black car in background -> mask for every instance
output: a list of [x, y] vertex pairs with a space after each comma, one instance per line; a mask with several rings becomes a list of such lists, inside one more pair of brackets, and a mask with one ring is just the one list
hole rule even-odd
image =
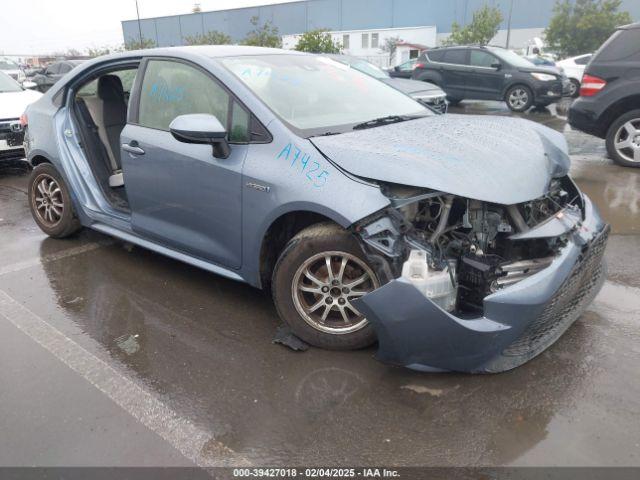
[[418, 59], [411, 78], [436, 84], [446, 92], [450, 103], [454, 104], [466, 99], [505, 101], [510, 109], [517, 112], [523, 112], [534, 106], [543, 107], [559, 100], [569, 92], [569, 81], [557, 68], [537, 66], [513, 52], [499, 47], [479, 46], [457, 46], [432, 49], [424, 52]]
[[44, 69], [37, 72], [31, 79], [37, 85], [36, 89], [44, 93], [63, 76], [70, 71], [76, 66], [82, 63], [82, 60], [65, 60], [52, 63]]
[[606, 140], [607, 151], [612, 159], [621, 166], [640, 167], [640, 23], [620, 27], [597, 51], [586, 68], [580, 90], [580, 97], [574, 102], [569, 111], [569, 122], [572, 127]]

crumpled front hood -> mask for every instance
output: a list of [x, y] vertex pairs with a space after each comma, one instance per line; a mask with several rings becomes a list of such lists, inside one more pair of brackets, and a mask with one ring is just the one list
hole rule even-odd
[[566, 141], [561, 133], [527, 120], [494, 116], [476, 116], [447, 114], [325, 137], [314, 137], [310, 139], [321, 152], [341, 168], [354, 175], [369, 179], [432, 189], [469, 198], [507, 205], [533, 200], [546, 194], [552, 178], [566, 175], [570, 165]]

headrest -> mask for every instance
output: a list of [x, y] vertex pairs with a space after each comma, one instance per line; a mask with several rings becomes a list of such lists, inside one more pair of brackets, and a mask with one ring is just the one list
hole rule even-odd
[[110, 101], [124, 101], [124, 92], [121, 80], [117, 75], [102, 75], [98, 81], [97, 94], [100, 99]]

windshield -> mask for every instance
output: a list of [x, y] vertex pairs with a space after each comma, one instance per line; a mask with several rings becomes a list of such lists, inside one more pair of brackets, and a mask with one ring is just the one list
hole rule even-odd
[[0, 70], [18, 70], [19, 68], [18, 64], [10, 60], [6, 59], [0, 59]]
[[222, 63], [262, 100], [266, 105], [295, 131], [304, 137], [325, 133], [339, 133], [349, 130], [356, 124], [387, 116], [420, 116], [429, 115], [430, 111], [406, 95], [379, 81], [348, 66], [324, 56], [298, 55], [265, 55], [223, 58]]
[[495, 55], [504, 61], [515, 67], [519, 67], [528, 68], [535, 66], [532, 62], [509, 50], [501, 49], [491, 49], [490, 51]]
[[22, 91], [21, 86], [17, 82], [7, 75], [1, 72], [0, 73], [0, 93], [15, 92]]

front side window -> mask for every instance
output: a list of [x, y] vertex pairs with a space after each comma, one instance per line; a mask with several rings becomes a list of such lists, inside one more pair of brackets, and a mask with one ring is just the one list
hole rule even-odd
[[369, 34], [367, 33], [363, 33], [362, 36], [362, 48], [365, 49], [369, 48]]
[[282, 54], [223, 58], [219, 61], [251, 90], [261, 101], [294, 130], [305, 136], [350, 130], [355, 124], [390, 115], [430, 115], [429, 110], [409, 97], [380, 81], [349, 66], [324, 56]]
[[73, 68], [71, 65], [67, 64], [62, 64], [60, 67], [59, 73], [61, 74], [65, 74], [69, 72]]
[[492, 48], [491, 51], [500, 59], [507, 64], [513, 67], [522, 68], [530, 68], [533, 64], [532, 62], [512, 51], [500, 48]]
[[179, 115], [201, 113], [214, 115], [226, 129], [229, 106], [229, 95], [221, 86], [205, 73], [191, 66], [178, 62], [163, 60], [150, 60], [147, 66], [140, 94], [138, 123], [143, 126], [163, 130], [169, 130], [169, 124]]
[[491, 68], [493, 64], [499, 63], [498, 62], [497, 58], [490, 54], [486, 52], [478, 50], [471, 50], [470, 55], [470, 65], [477, 67]]

